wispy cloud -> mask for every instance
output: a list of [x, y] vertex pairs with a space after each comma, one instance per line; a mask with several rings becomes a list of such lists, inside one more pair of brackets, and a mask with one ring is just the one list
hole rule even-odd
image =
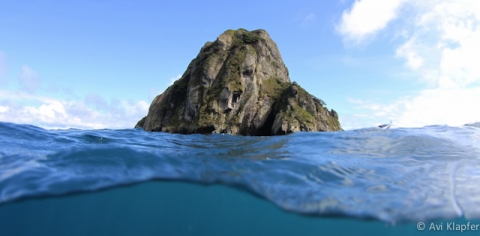
[[148, 110], [149, 104], [143, 101], [118, 100], [114, 99], [109, 103], [104, 103], [101, 111], [98, 110], [98, 101], [106, 101], [100, 95], [87, 96], [85, 103], [79, 100], [66, 101], [43, 96], [36, 95], [25, 92], [12, 92], [0, 90], [0, 121], [18, 123], [33, 124], [41, 127], [52, 128], [87, 128], [91, 129], [106, 128], [132, 128], [138, 120], [147, 114]]
[[22, 66], [22, 71], [18, 78], [19, 82], [20, 85], [23, 90], [28, 92], [30, 93], [34, 93], [38, 88], [40, 84], [40, 78], [36, 72], [32, 69], [27, 66]]
[[419, 68], [423, 65], [424, 61], [423, 57], [420, 56], [417, 51], [413, 49], [412, 45], [415, 44], [415, 39], [411, 38], [400, 47], [396, 50], [396, 54], [398, 57], [402, 57], [406, 59], [407, 60], [407, 64], [410, 68], [414, 69], [418, 69]]
[[314, 25], [316, 20], [316, 18], [315, 14], [311, 13], [307, 15], [306, 15], [300, 23], [300, 26], [303, 28], [308, 28]]
[[2, 84], [6, 84], [7, 82], [6, 75], [7, 71], [6, 60], [6, 56], [4, 52], [0, 51], [0, 85]]
[[108, 105], [106, 101], [103, 97], [96, 93], [92, 92], [90, 92], [85, 98], [85, 103], [90, 106], [98, 110], [106, 110], [108, 109]]

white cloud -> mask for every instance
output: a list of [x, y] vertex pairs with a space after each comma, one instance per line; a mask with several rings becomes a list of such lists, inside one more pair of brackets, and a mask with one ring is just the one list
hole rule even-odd
[[445, 124], [455, 126], [463, 125], [480, 119], [480, 110], [476, 108], [480, 102], [480, 88], [474, 88], [472, 89], [434, 89], [421, 91], [421, 94], [411, 99], [404, 101], [407, 109], [402, 113], [400, 115], [398, 119], [401, 126], [422, 126], [430, 124]]
[[0, 113], [3, 113], [8, 111], [9, 109], [9, 107], [5, 106], [0, 106]]
[[347, 40], [359, 43], [366, 39], [369, 36], [374, 35], [379, 31], [385, 28], [388, 24], [390, 22], [395, 19], [400, 8], [406, 0], [356, 0], [353, 5], [352, 8], [343, 12], [341, 21], [337, 28], [337, 29]]
[[417, 69], [423, 65], [424, 61], [424, 59], [419, 55], [418, 55], [417, 51], [412, 48], [412, 46], [414, 43], [415, 38], [412, 38], [400, 47], [398, 48], [396, 52], [397, 56], [406, 58], [407, 60], [407, 64], [410, 68], [415, 69]]
[[18, 78], [19, 80], [20, 85], [22, 89], [30, 93], [34, 93], [38, 88], [40, 84], [40, 79], [36, 72], [30, 68], [26, 66], [22, 66], [22, 71]]
[[458, 126], [473, 122], [480, 120], [480, 110], [476, 108], [480, 102], [480, 88], [470, 88], [468, 89], [432, 89], [424, 90], [414, 96], [398, 98], [394, 103], [388, 104], [381, 104], [370, 102], [355, 100], [356, 108], [365, 112], [363, 115], [368, 116], [370, 121], [377, 122], [374, 124], [363, 124], [354, 128], [357, 128], [375, 125], [392, 119], [395, 127], [420, 127], [433, 124]]
[[[400, 43], [395, 52], [395, 56], [405, 61], [406, 66], [418, 75], [418, 80], [426, 84], [428, 88], [411, 96], [399, 98], [391, 104], [381, 104], [365, 101], [351, 100], [352, 105], [368, 111], [371, 119], [382, 122], [391, 118], [399, 126], [420, 126], [436, 124], [461, 125], [480, 120], [480, 110], [474, 108], [480, 104], [480, 1], [466, 0], [430, 0], [426, 1], [396, 1], [414, 9], [406, 14], [395, 14], [382, 18], [384, 23], [373, 24], [368, 30], [351, 29], [346, 26], [349, 21], [353, 21], [355, 14], [360, 22], [367, 22], [371, 17], [355, 12], [355, 8], [367, 12], [360, 4], [366, 4], [370, 2], [370, 8], [374, 8], [372, 1], [356, 1], [350, 12], [345, 12], [341, 22], [346, 27], [343, 32], [346, 39], [354, 38], [360, 40], [386, 27], [388, 22], [398, 16], [400, 24], [395, 27], [392, 37], [395, 41]], [[398, 9], [401, 4], [389, 9]], [[362, 21], [363, 16], [366, 20]]]
[[[480, 82], [480, 66], [477, 65], [480, 60], [480, 37], [480, 1], [463, 0], [451, 1], [446, 0], [442, 1], [425, 1], [411, 2], [417, 8], [422, 10], [417, 11], [415, 18], [420, 20], [413, 25], [405, 25], [413, 29], [409, 36], [405, 37], [406, 41], [401, 45], [397, 51], [397, 56], [405, 58], [409, 67], [417, 71], [423, 81], [427, 81], [431, 86], [442, 88], [462, 88], [474, 83]], [[429, 63], [422, 63], [424, 61]]]
[[132, 128], [136, 123], [140, 119], [147, 114], [149, 105], [144, 101], [120, 101], [116, 100], [105, 105], [104, 109], [101, 113], [96, 108], [95, 104], [88, 105], [83, 102], [78, 100], [70, 101], [65, 101], [47, 97], [35, 95], [23, 92], [10, 92], [0, 90], [0, 121], [18, 123], [31, 124], [47, 128], [87, 128], [91, 129], [106, 128]]
[[141, 100], [142, 101], [133, 102], [135, 101], [129, 101], [123, 100], [121, 103], [123, 108], [125, 109], [125, 113], [130, 116], [138, 114], [144, 114], [145, 117], [150, 106], [151, 105], [146, 102]]
[[315, 23], [316, 19], [316, 18], [315, 14], [311, 13], [309, 14], [303, 18], [303, 19], [300, 24], [300, 25], [302, 28], [306, 28], [310, 27]]

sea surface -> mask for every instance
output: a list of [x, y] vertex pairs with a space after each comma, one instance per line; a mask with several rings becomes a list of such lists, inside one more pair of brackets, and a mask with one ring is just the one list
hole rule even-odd
[[375, 127], [341, 132], [302, 132], [282, 136], [252, 137], [225, 135], [189, 135], [149, 132], [138, 129], [108, 130], [49, 130], [33, 126], [0, 122], [0, 235], [413, 235], [440, 235], [459, 234], [480, 235], [480, 128], [471, 126], [453, 127], [445, 126], [381, 129]]

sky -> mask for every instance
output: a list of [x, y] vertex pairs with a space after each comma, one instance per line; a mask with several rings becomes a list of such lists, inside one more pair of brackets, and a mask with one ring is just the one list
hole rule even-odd
[[480, 0], [416, 0], [249, 1], [218, 1], [148, 0], [128, 1], [86, 0], [72, 1], [36, 0], [0, 1], [0, 121], [34, 125], [46, 128], [116, 129], [131, 128], [145, 115], [152, 100], [182, 75], [191, 61], [207, 41], [213, 41], [227, 29], [265, 29], [277, 44], [292, 79], [313, 95], [325, 101], [328, 108], [338, 112], [342, 127], [347, 130], [374, 126], [392, 121], [394, 127], [421, 127], [429, 125], [446, 125], [455, 126], [480, 121]]

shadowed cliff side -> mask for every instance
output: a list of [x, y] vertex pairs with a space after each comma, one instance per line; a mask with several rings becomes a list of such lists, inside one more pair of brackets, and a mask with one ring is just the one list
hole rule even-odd
[[135, 127], [140, 127], [148, 131], [159, 131], [175, 133], [223, 133], [247, 135], [269, 135], [286, 134], [299, 131], [335, 131], [342, 130], [338, 119], [338, 115], [333, 109], [329, 111], [323, 101], [311, 95], [296, 83], [290, 81], [288, 70], [284, 64], [278, 49], [276, 45], [265, 30], [248, 31], [243, 29], [226, 31], [213, 42], [207, 42], [179, 80], [154, 99], [149, 109], [148, 115], [140, 120]]

